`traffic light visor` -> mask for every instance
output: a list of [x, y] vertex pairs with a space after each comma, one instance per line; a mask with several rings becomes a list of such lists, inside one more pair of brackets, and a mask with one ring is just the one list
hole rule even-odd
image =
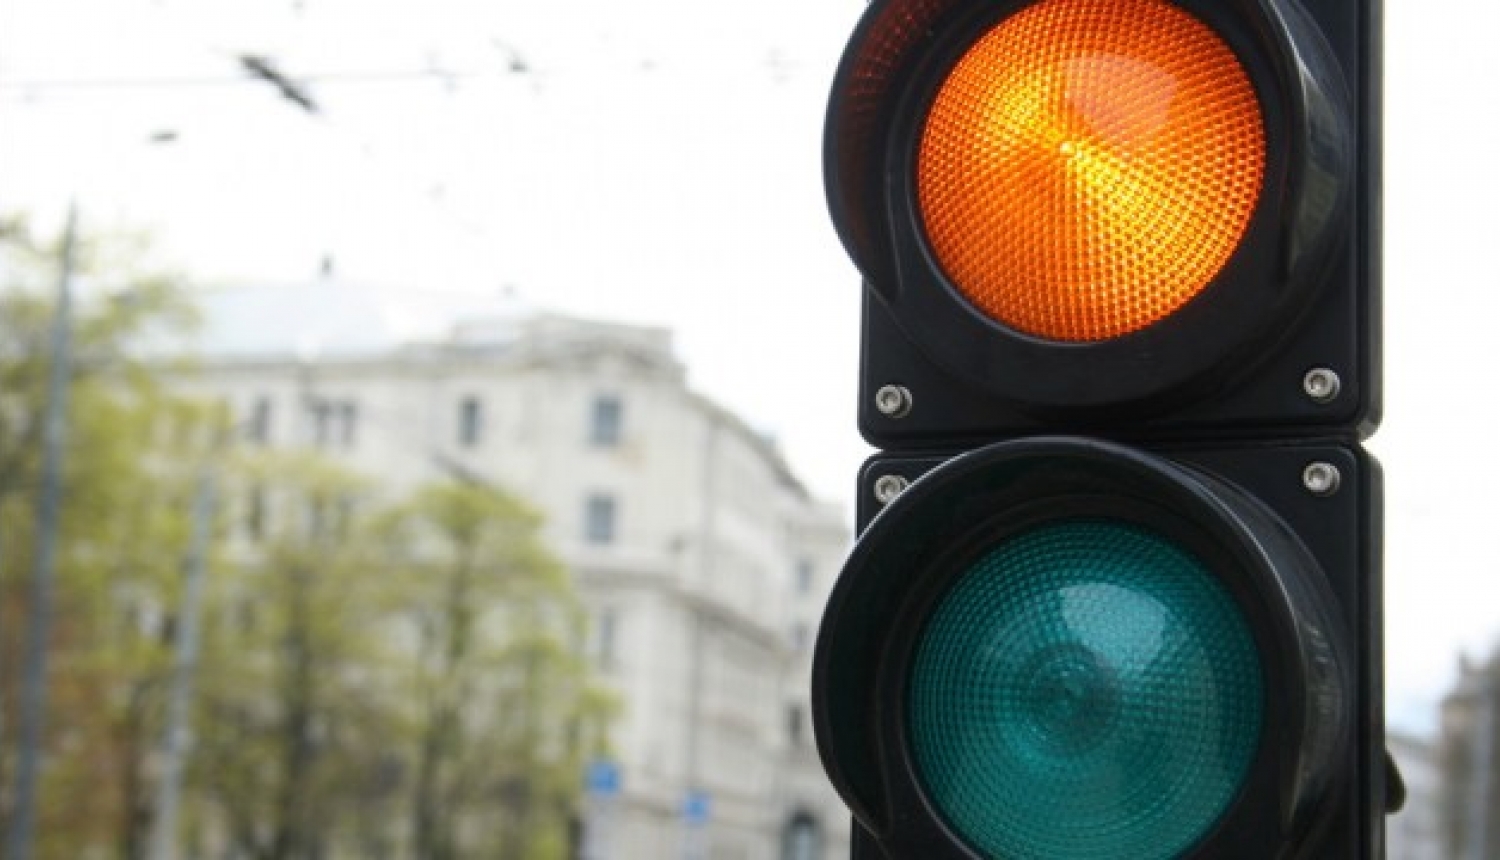
[[958, 834], [985, 858], [1046, 857], [1068, 860], [1147, 860], [1179, 856], [1208, 833], [1240, 792], [1259, 747], [1263, 718], [1262, 666], [1246, 618], [1209, 566], [1166, 537], [1125, 521], [1085, 519], [1048, 522], [1002, 540], [964, 568], [924, 625], [911, 669], [908, 707], [913, 759], [930, 801]]
[[1209, 286], [1242, 241], [1262, 192], [1266, 166], [1264, 119], [1250, 77], [1225, 40], [1192, 14], [1164, 0], [1040, 0], [999, 21], [969, 46], [937, 87], [918, 142], [915, 180], [919, 213], [931, 251], [956, 290], [984, 316], [1040, 340], [1095, 343], [1139, 331], [1169, 316]]

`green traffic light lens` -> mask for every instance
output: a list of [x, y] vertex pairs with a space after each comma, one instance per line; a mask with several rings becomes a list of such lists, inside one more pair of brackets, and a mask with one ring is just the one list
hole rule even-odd
[[961, 572], [924, 625], [910, 674], [908, 713], [914, 763], [930, 802], [954, 831], [986, 858], [1048, 858], [1052, 860], [1154, 860], [1178, 857], [1208, 834], [1236, 797], [1258, 748], [1263, 720], [1262, 668], [1243, 611], [1209, 568], [1194, 555], [1160, 534], [1116, 520], [1064, 520], [1045, 524], [1004, 539]]

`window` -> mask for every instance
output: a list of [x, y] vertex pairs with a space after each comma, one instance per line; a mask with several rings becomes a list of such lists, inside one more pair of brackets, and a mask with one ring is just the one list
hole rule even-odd
[[324, 399], [312, 401], [309, 407], [311, 413], [313, 445], [319, 448], [352, 448], [355, 444], [358, 412], [356, 403], [347, 399], [340, 401]]
[[820, 860], [823, 855], [822, 835], [817, 820], [805, 812], [800, 812], [787, 823], [783, 838], [782, 860]]
[[590, 439], [593, 445], [603, 447], [612, 447], [619, 444], [621, 436], [623, 406], [619, 398], [612, 396], [600, 396], [594, 400], [592, 409]]
[[272, 402], [268, 396], [261, 396], [254, 401], [246, 425], [246, 434], [249, 442], [258, 445], [267, 445], [271, 443], [272, 418]]
[[482, 439], [483, 429], [483, 412], [482, 405], [477, 398], [471, 396], [463, 399], [459, 404], [458, 417], [458, 429], [457, 440], [460, 447], [467, 448], [477, 447]]
[[356, 404], [352, 401], [343, 401], [337, 405], [339, 434], [338, 443], [341, 447], [348, 449], [354, 447], [356, 439], [356, 431], [358, 412]]
[[606, 672], [614, 669], [616, 665], [616, 643], [618, 628], [618, 619], [616, 611], [612, 609], [606, 609], [600, 612], [598, 619], [596, 657], [598, 669]]
[[806, 558], [798, 559], [795, 572], [795, 586], [797, 594], [804, 595], [810, 593], [812, 587], [814, 570], [812, 561]]
[[805, 720], [802, 708], [797, 705], [790, 705], [787, 709], [787, 725], [789, 742], [794, 747], [802, 746], [804, 739], [804, 730]]
[[331, 404], [325, 401], [317, 400], [309, 404], [312, 426], [312, 443], [315, 447], [322, 448], [328, 446], [331, 435]]
[[613, 542], [615, 538], [617, 507], [613, 496], [602, 494], [594, 494], [587, 499], [585, 514], [585, 541], [594, 544], [608, 544]]

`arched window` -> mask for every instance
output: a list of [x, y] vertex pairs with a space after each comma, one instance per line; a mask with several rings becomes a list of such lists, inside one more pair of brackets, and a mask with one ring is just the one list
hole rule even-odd
[[806, 811], [797, 811], [788, 821], [783, 833], [783, 860], [823, 860], [823, 838], [817, 819]]

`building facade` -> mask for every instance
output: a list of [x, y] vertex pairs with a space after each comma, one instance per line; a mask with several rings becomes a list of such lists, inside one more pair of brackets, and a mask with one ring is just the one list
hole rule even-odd
[[1457, 682], [1441, 704], [1441, 735], [1436, 752], [1441, 781], [1440, 826], [1447, 858], [1454, 860], [1478, 860], [1500, 856], [1500, 653], [1477, 665], [1464, 658], [1460, 662]]
[[588, 652], [599, 676], [624, 705], [611, 731], [613, 759], [594, 768], [584, 844], [591, 859], [825, 860], [847, 856], [849, 819], [818, 765], [808, 714], [809, 669], [816, 622], [850, 539], [842, 510], [809, 496], [770, 442], [716, 404], [689, 389], [666, 330], [537, 315], [460, 326], [442, 340], [382, 343], [367, 337], [353, 347], [281, 336], [256, 347], [227, 336], [215, 344], [212, 305], [202, 365], [184, 386], [228, 404], [253, 445], [318, 451], [398, 492], [449, 475], [494, 484], [526, 500], [544, 514], [546, 541], [569, 568], [591, 619]]
[[1443, 843], [1440, 812], [1441, 808], [1442, 776], [1437, 756], [1437, 745], [1430, 739], [1405, 733], [1393, 731], [1387, 734], [1387, 749], [1398, 767], [1407, 792], [1406, 801], [1402, 809], [1386, 819], [1386, 856], [1392, 860], [1448, 860]]

